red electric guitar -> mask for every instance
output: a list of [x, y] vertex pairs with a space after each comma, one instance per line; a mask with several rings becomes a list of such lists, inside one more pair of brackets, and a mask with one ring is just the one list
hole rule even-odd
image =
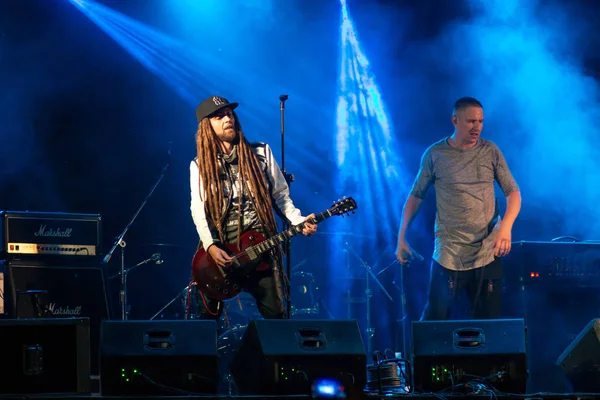
[[[283, 241], [301, 233], [305, 223], [301, 223], [267, 239], [262, 234], [252, 231], [245, 232], [240, 239], [240, 248], [235, 244], [218, 245], [234, 258], [232, 264], [224, 268], [219, 267], [203, 247], [199, 247], [192, 260], [192, 276], [199, 290], [212, 299], [221, 300], [231, 299], [239, 294], [241, 288], [239, 283], [246, 278], [254, 271], [266, 270], [271, 267], [268, 252]], [[358, 207], [352, 197], [337, 201], [332, 207], [317, 215], [311, 222], [317, 224], [333, 216], [341, 216], [348, 215]]]

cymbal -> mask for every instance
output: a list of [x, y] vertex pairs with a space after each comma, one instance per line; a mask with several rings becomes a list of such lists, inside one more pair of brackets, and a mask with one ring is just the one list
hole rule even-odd
[[307, 260], [305, 259], [301, 261], [302, 262], [297, 263], [291, 267], [292, 272], [293, 271], [297, 269], [303, 265], [306, 264]]

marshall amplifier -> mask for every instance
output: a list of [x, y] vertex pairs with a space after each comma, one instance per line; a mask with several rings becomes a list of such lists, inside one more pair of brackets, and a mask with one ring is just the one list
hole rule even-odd
[[97, 373], [99, 368], [99, 341], [100, 327], [102, 320], [109, 319], [109, 313], [102, 268], [97, 267], [81, 266], [51, 266], [25, 265], [0, 261], [0, 269], [4, 268], [8, 272], [5, 276], [5, 308], [9, 317], [21, 319], [85, 318], [89, 319], [89, 323], [91, 347], [91, 365], [92, 373]]
[[71, 258], [75, 256], [96, 257], [101, 255], [101, 249], [102, 219], [99, 214], [86, 214], [64, 213], [20, 211], [0, 211], [0, 220], [2, 224], [0, 245], [0, 249], [5, 259], [35, 259], [42, 255], [57, 256], [66, 256]]

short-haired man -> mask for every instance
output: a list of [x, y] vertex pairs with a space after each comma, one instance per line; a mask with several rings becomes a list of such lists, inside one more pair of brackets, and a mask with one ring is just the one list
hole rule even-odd
[[[497, 319], [500, 313], [502, 268], [500, 257], [507, 255], [511, 248], [511, 230], [521, 208], [521, 197], [519, 188], [509, 169], [502, 153], [495, 144], [480, 137], [484, 120], [483, 106], [476, 98], [464, 97], [456, 100], [451, 119], [455, 131], [452, 135], [433, 144], [423, 154], [419, 171], [404, 206], [398, 241], [396, 256], [401, 263], [407, 263], [414, 256], [406, 238], [406, 233], [431, 185], [435, 186], [436, 200], [435, 243], [431, 271], [427, 305], [423, 311], [422, 320], [439, 320], [448, 319], [453, 301], [459, 290], [465, 290], [471, 304], [472, 317], [476, 319]], [[508, 200], [504, 218], [500, 218], [494, 187], [495, 180]]]

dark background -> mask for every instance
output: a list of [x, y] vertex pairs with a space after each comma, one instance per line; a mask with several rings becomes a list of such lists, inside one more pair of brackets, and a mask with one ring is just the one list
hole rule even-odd
[[[346, 184], [349, 192], [338, 189], [343, 170], [357, 165], [337, 165], [336, 101], [344, 93], [340, 84], [340, 3], [333, 1], [291, 1], [276, 7], [271, 1], [235, 2], [98, 1], [113, 11], [96, 13], [105, 21], [115, 21], [169, 54], [148, 59], [142, 48], [127, 48], [102, 24], [89, 18], [68, 0], [6, 0], [0, 6], [0, 158], [0, 209], [92, 213], [103, 215], [103, 246], [106, 253], [122, 232], [169, 161], [167, 173], [127, 233], [126, 261], [129, 267], [160, 251], [165, 263], [144, 265], [129, 274], [130, 318], [147, 319], [188, 285], [191, 259], [199, 241], [189, 212], [189, 163], [195, 156], [195, 105], [214, 92], [240, 102], [239, 115], [248, 138], [269, 143], [281, 161], [279, 94], [291, 94], [286, 107], [286, 169], [297, 177], [291, 188], [295, 203], [306, 213], [322, 211], [344, 194], [361, 199], [359, 213], [339, 225], [323, 225], [314, 238], [297, 238], [292, 247], [293, 270], [313, 273], [325, 306], [340, 294], [338, 276], [365, 276], [360, 261], [339, 255], [335, 240], [342, 231], [352, 233], [343, 237], [377, 273], [393, 261], [401, 207], [425, 147], [451, 133], [449, 115], [452, 102], [464, 94], [481, 98], [487, 111], [485, 136], [500, 145], [523, 192], [523, 209], [513, 231], [513, 240], [547, 240], [567, 234], [582, 240], [596, 240], [600, 232], [596, 207], [598, 200], [597, 127], [599, 112], [597, 77], [600, 70], [597, 52], [597, 4], [591, 1], [505, 2], [487, 7], [476, 1], [348, 1], [348, 12], [386, 108], [392, 140], [377, 150], [398, 159], [403, 182], [367, 190], [359, 177]], [[411, 244], [428, 258], [406, 270], [404, 285], [408, 295], [408, 321], [418, 319], [425, 301], [435, 207], [431, 192], [411, 230]], [[374, 288], [376, 348], [399, 347], [398, 269], [395, 265], [379, 277], [394, 299], [392, 303]], [[118, 316], [118, 280], [107, 280], [113, 316]], [[107, 278], [119, 270], [118, 252], [104, 268]], [[345, 305], [331, 309], [329, 316], [346, 318]], [[358, 306], [351, 317], [364, 320], [365, 309]], [[362, 297], [365, 289], [359, 281], [353, 288]], [[356, 142], [349, 142], [349, 154], [355, 154]], [[360, 235], [377, 238], [368, 244]], [[596, 314], [586, 311], [584, 319]]]

